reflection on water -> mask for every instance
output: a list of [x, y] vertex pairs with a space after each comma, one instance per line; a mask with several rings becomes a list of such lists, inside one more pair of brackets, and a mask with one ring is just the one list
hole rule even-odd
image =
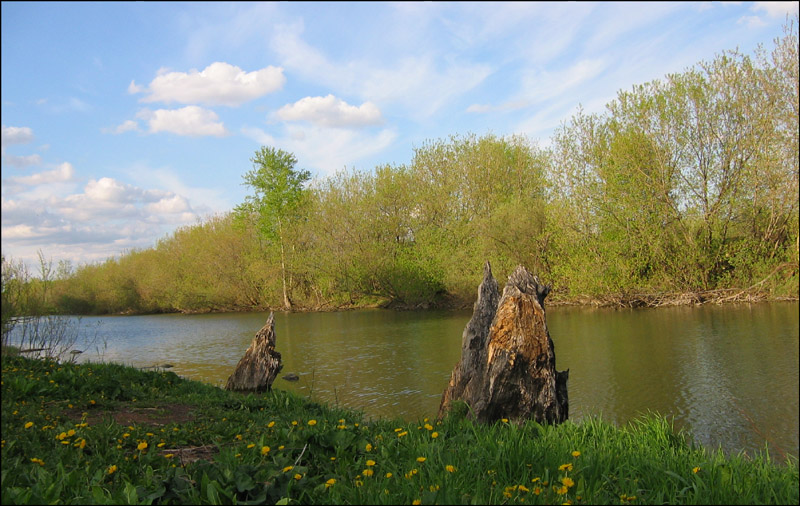
[[[569, 388], [570, 414], [573, 421], [594, 414], [621, 425], [643, 412], [654, 411], [674, 418], [677, 427], [688, 428], [702, 445], [732, 451], [757, 451], [768, 441], [774, 457], [785, 453], [798, 454], [798, 303], [773, 303], [750, 305], [664, 308], [655, 310], [621, 310], [549, 307], [547, 317], [559, 370], [570, 368]], [[461, 336], [471, 312], [403, 312], [366, 310], [329, 313], [275, 314], [277, 349], [283, 356], [284, 369], [274, 385], [326, 403], [362, 410], [370, 417], [417, 419], [435, 416], [443, 390], [460, 355]], [[168, 363], [182, 376], [222, 386], [268, 316], [267, 312], [239, 314], [173, 315], [85, 318], [80, 322], [88, 329], [100, 322], [100, 335], [108, 342], [103, 359], [141, 367]], [[301, 380], [291, 383], [279, 378], [290, 371], [299, 375]], [[97, 353], [86, 352], [80, 359], [97, 360]]]

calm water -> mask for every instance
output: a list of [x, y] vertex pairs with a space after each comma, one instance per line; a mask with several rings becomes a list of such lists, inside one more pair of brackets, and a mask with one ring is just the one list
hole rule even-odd
[[[547, 321], [555, 347], [558, 370], [571, 369], [568, 386], [571, 420], [595, 414], [620, 425], [649, 410], [673, 417], [677, 426], [689, 429], [702, 445], [734, 452], [759, 450], [768, 442], [775, 458], [787, 453], [798, 455], [798, 335], [798, 303], [774, 303], [750, 305], [665, 308], [653, 310], [618, 310], [548, 307]], [[277, 349], [283, 356], [284, 369], [272, 387], [291, 390], [325, 403], [363, 410], [370, 417], [417, 419], [435, 416], [443, 390], [460, 355], [461, 334], [472, 312], [403, 312], [364, 310], [351, 312], [275, 314]], [[81, 323], [88, 333], [107, 340], [102, 359], [138, 366], [172, 363], [178, 375], [222, 386], [267, 318], [268, 313], [171, 315], [82, 318]], [[87, 349], [81, 360], [99, 360], [97, 349]], [[279, 377], [292, 371], [300, 376], [299, 382], [289, 382]]]

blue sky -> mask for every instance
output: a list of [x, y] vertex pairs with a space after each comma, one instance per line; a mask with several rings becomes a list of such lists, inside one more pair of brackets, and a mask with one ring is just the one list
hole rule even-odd
[[100, 261], [136, 248], [147, 248], [176, 228], [228, 210], [243, 201], [248, 189], [240, 183], [256, 150], [263, 144], [293, 152], [300, 167], [321, 179], [344, 169], [368, 171], [379, 165], [410, 163], [415, 149], [430, 141], [468, 134], [523, 135], [546, 146], [554, 129], [582, 106], [587, 112], [601, 112], [619, 91], [684, 69], [729, 49], [751, 54], [759, 43], [770, 51], [788, 15], [797, 12], [797, 2], [569, 3], [436, 3], [309, 3], [3, 2], [2, 16], [2, 254], [35, 265], [38, 250], [55, 263], [68, 259], [75, 264]]

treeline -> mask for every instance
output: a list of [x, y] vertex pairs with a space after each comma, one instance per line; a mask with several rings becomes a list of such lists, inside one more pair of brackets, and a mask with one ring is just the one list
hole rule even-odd
[[[761, 49], [750, 57], [731, 51], [679, 73], [620, 92], [601, 115], [578, 112], [558, 129], [544, 148], [521, 137], [467, 134], [431, 141], [416, 149], [409, 164], [381, 166], [366, 172], [345, 171], [325, 180], [306, 183], [307, 173], [295, 170], [291, 154], [263, 147], [245, 181], [255, 193], [233, 211], [181, 229], [146, 250], [133, 251], [99, 264], [85, 265], [53, 282], [48, 298], [54, 311], [75, 313], [164, 312], [278, 308], [317, 309], [371, 305], [428, 306], [462, 306], [472, 303], [486, 259], [500, 279], [520, 263], [555, 287], [550, 299], [563, 301], [590, 300], [621, 304], [656, 304], [679, 297], [733, 299], [739, 296], [798, 296], [798, 42], [796, 17], [770, 52]], [[269, 173], [284, 183], [268, 185]]]

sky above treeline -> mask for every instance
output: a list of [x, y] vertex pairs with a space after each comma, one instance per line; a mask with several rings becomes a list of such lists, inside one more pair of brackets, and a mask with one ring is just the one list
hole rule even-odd
[[619, 91], [684, 70], [730, 49], [751, 55], [759, 44], [769, 51], [798, 7], [798, 2], [687, 2], [683, 3], [495, 2], [304, 3], [3, 2], [2, 18], [2, 254], [27, 263], [36, 275], [37, 251], [49, 260], [90, 263], [151, 246], [175, 229], [233, 209], [249, 193], [241, 178], [252, 166], [251, 157], [264, 144], [294, 153], [300, 168], [321, 179], [341, 171], [371, 171], [377, 166], [407, 164], [426, 142], [468, 134], [521, 135], [545, 147], [555, 129], [579, 109], [600, 113]]

